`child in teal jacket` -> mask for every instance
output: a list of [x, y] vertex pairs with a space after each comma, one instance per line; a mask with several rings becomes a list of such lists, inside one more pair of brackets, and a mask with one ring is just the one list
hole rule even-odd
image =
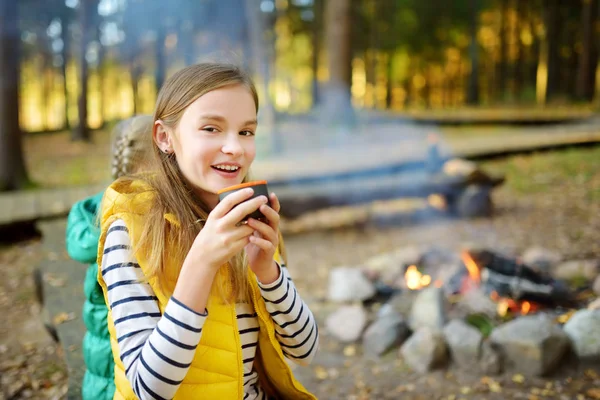
[[[73, 204], [68, 217], [66, 233], [66, 247], [71, 258], [82, 263], [89, 264], [84, 283], [85, 302], [83, 308], [83, 319], [87, 330], [83, 342], [83, 352], [86, 369], [82, 386], [82, 399], [87, 400], [108, 400], [113, 399], [115, 389], [114, 382], [114, 363], [107, 326], [107, 308], [101, 288], [97, 282], [97, 266], [96, 262], [98, 241], [100, 232], [96, 219], [103, 193], [102, 192]], [[113, 132], [112, 151], [112, 175], [113, 179], [148, 167], [151, 156], [152, 120], [151, 116], [137, 116], [119, 123]]]

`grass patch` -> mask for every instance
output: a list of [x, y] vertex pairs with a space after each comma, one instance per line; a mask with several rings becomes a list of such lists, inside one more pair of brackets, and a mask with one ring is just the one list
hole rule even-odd
[[501, 160], [486, 161], [481, 164], [483, 168], [493, 173], [505, 174], [506, 178], [506, 186], [519, 194], [534, 194], [548, 191], [550, 188], [562, 185], [566, 182], [574, 183], [586, 190], [586, 195], [590, 201], [600, 199], [600, 146], [590, 148], [572, 148], [564, 150], [527, 155], [514, 156]]

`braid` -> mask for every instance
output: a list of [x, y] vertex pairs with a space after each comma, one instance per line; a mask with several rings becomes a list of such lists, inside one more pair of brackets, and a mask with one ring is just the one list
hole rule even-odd
[[112, 159], [111, 172], [114, 180], [122, 176], [134, 173], [140, 162], [150, 157], [152, 129], [152, 118], [145, 115], [143, 116], [135, 116], [119, 123], [115, 128], [113, 132], [113, 138]]

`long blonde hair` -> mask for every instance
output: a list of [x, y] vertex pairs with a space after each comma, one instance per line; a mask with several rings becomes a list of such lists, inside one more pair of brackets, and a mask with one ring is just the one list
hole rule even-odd
[[[150, 250], [147, 255], [149, 279], [155, 278], [164, 294], [171, 294], [174, 289], [172, 283], [176, 280], [167, 278], [179, 277], [179, 271], [187, 254], [208, 216], [210, 208], [197, 197], [182, 175], [173, 153], [167, 154], [161, 151], [153, 140], [153, 154], [156, 164], [153, 175], [137, 176], [147, 181], [156, 193], [156, 200], [147, 216], [144, 228], [141, 235], [139, 246]], [[232, 64], [203, 63], [184, 68], [173, 75], [165, 82], [159, 92], [153, 118], [154, 122], [160, 120], [173, 131], [177, 128], [182, 115], [189, 105], [206, 93], [224, 87], [234, 85], [243, 85], [249, 90], [255, 102], [257, 113], [259, 105], [258, 96], [251, 77]], [[249, 295], [249, 287], [247, 279], [247, 263], [245, 259], [245, 252], [241, 252], [229, 262], [232, 272], [231, 291], [226, 293], [222, 284], [219, 289], [225, 301], [238, 300], [247, 300]], [[178, 224], [169, 224], [165, 218], [166, 214], [174, 214]], [[177, 271], [166, 271], [167, 264], [179, 266]]]

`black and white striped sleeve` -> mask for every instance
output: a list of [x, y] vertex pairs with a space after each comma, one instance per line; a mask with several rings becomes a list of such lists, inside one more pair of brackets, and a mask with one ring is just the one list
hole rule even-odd
[[103, 278], [107, 287], [109, 305], [115, 326], [120, 358], [125, 368], [127, 376], [135, 393], [139, 399], [172, 399], [188, 371], [201, 335], [202, 328], [207, 314], [198, 314], [171, 296], [162, 315], [158, 305], [158, 299], [146, 279], [132, 252], [128, 230], [122, 220], [117, 220], [109, 228], [105, 242], [101, 268]]
[[309, 365], [315, 355], [318, 347], [318, 327], [311, 311], [300, 297], [288, 273], [287, 268], [280, 268], [280, 276], [275, 282], [266, 285], [259, 282], [259, 286], [268, 311], [275, 324], [276, 336], [282, 348], [283, 353], [291, 360], [300, 365]]

